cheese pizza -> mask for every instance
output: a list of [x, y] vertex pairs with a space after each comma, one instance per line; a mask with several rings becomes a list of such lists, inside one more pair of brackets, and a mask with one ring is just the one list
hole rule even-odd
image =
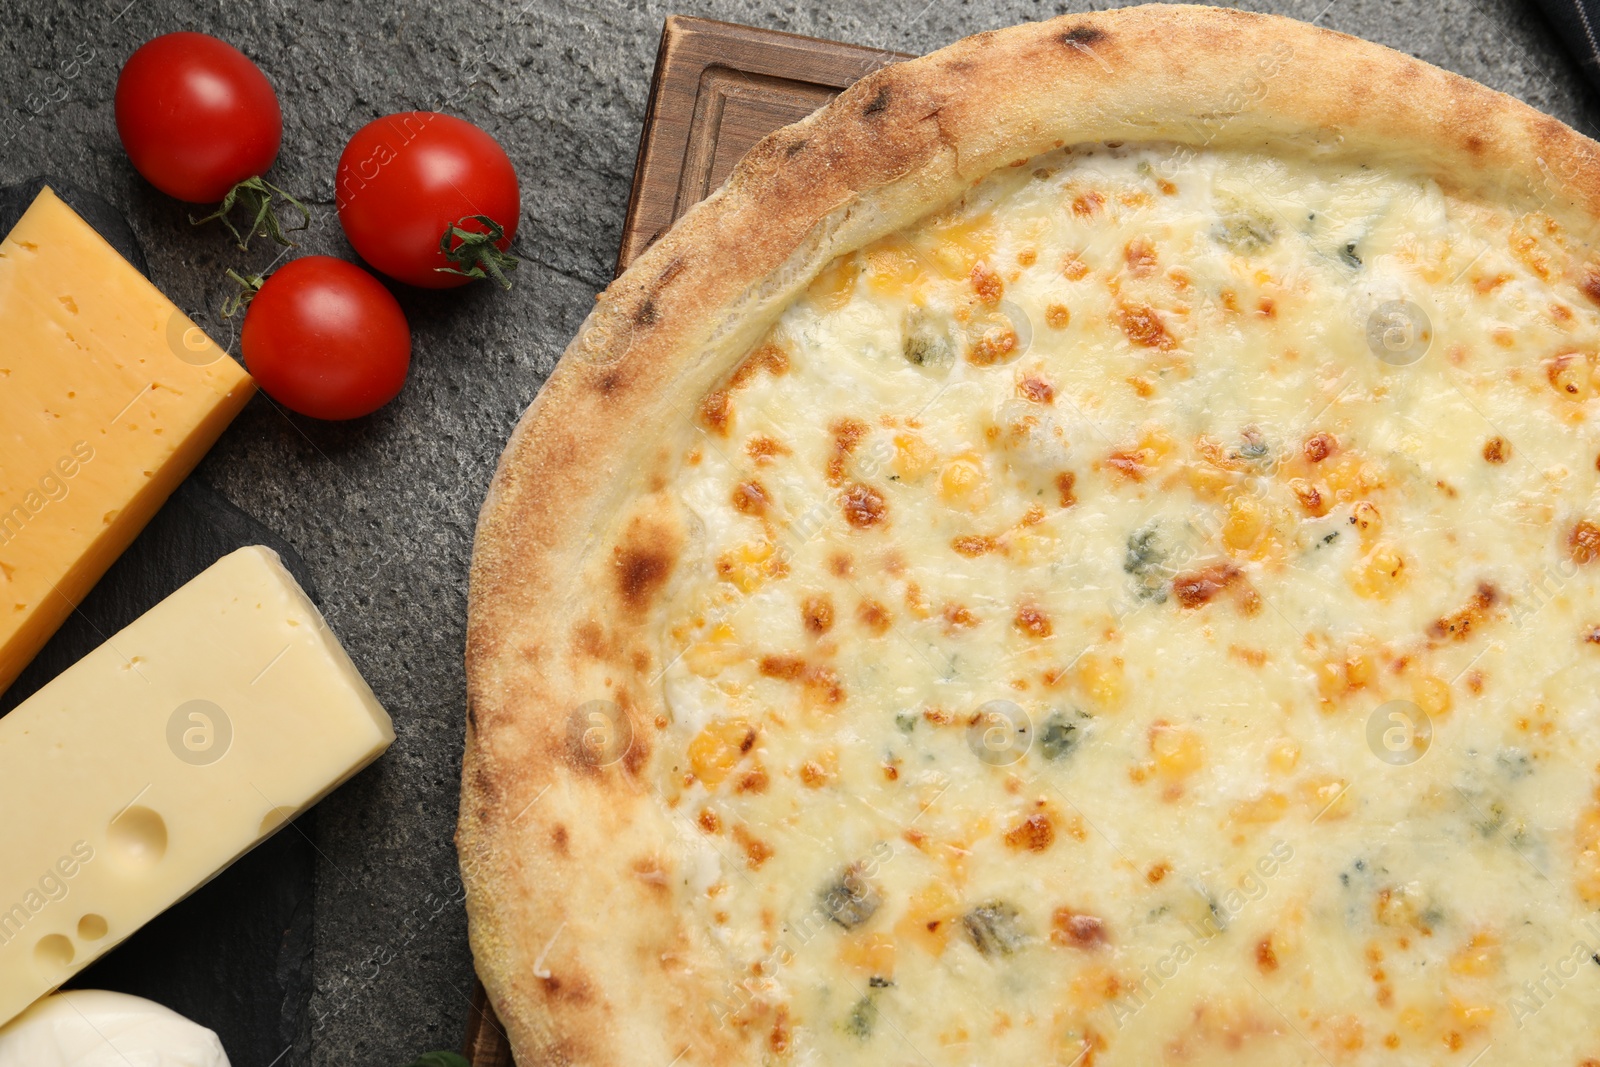
[[1600, 202], [1595, 144], [1507, 97], [1378, 46], [1276, 17], [1156, 6], [1053, 20], [977, 37], [869, 77], [816, 115], [773, 136], [606, 292], [509, 444], [482, 515], [471, 586], [468, 741], [459, 839], [477, 964], [523, 1063], [532, 1064], [1591, 1064], [1600, 1062], [1592, 1011], [1600, 977]]

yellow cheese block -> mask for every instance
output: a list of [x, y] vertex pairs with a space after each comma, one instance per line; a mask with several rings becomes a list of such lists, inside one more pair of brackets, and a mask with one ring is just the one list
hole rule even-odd
[[210, 447], [255, 391], [247, 373], [46, 187], [0, 246], [0, 692], [6, 688]]
[[7, 819], [0, 841], [0, 1025], [6, 1022], [223, 869], [380, 755], [394, 739], [391, 721], [304, 593], [270, 550], [253, 546], [228, 555], [0, 720], [0, 811]]

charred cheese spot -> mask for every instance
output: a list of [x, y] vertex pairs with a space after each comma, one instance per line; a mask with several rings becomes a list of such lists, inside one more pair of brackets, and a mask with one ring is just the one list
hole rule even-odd
[[893, 621], [892, 613], [885, 605], [875, 599], [865, 599], [858, 605], [857, 618], [863, 626], [873, 633], [881, 635], [889, 630]]
[[766, 514], [771, 502], [769, 491], [757, 479], [738, 484], [731, 495], [734, 509], [745, 515], [758, 516]]
[[958, 554], [969, 558], [973, 558], [998, 550], [1000, 546], [996, 538], [986, 535], [966, 535], [952, 539], [951, 546]]
[[[1071, 206], [1074, 214], [1086, 218], [1094, 215], [1101, 210], [1105, 203], [1105, 197], [1098, 192], [1090, 191], [1081, 194], [1074, 198]], [[1071, 278], [1073, 269], [1079, 262], [1076, 256], [1071, 256], [1066, 272]]]
[[750, 458], [759, 465], [769, 464], [778, 457], [791, 454], [791, 450], [775, 439], [762, 435], [757, 435], [752, 437], [746, 446], [746, 451]]
[[1006, 831], [1004, 839], [1007, 846], [1014, 850], [1036, 852], [1042, 852], [1049, 849], [1055, 838], [1054, 826], [1048, 816], [1042, 813], [1036, 813], [1026, 817]]
[[1582, 271], [1580, 287], [1583, 294], [1596, 304], [1600, 306], [1600, 266], [1591, 264], [1585, 266]]
[[1306, 459], [1313, 464], [1320, 463], [1339, 450], [1337, 441], [1332, 435], [1325, 433], [1316, 433], [1305, 439], [1303, 450]]
[[1019, 608], [1014, 619], [1014, 624], [1020, 632], [1034, 639], [1041, 639], [1051, 637], [1054, 631], [1053, 625], [1048, 615], [1036, 605], [1027, 604]]
[[807, 665], [803, 658], [790, 655], [765, 655], [760, 662], [760, 671], [763, 676], [785, 680], [795, 680], [805, 672]]
[[1176, 344], [1160, 314], [1147, 304], [1125, 304], [1116, 309], [1116, 320], [1128, 340], [1136, 346], [1164, 350], [1173, 349]]
[[695, 738], [688, 748], [688, 757], [693, 774], [700, 781], [713, 788], [723, 781], [738, 763], [754, 748], [758, 735], [756, 727], [743, 717], [711, 722]]
[[775, 1017], [767, 1038], [768, 1046], [773, 1053], [780, 1056], [787, 1052], [790, 1046], [792, 1038], [792, 1030], [789, 1020], [789, 1012], [787, 1006], [781, 1005], [776, 1009]]
[[1154, 245], [1148, 239], [1141, 237], [1128, 242], [1124, 249], [1123, 256], [1129, 274], [1135, 278], [1148, 278], [1156, 272], [1159, 266]]
[[888, 509], [887, 504], [882, 494], [872, 487], [859, 483], [854, 483], [846, 489], [841, 500], [841, 506], [846, 520], [850, 526], [859, 529], [867, 529], [880, 525], [886, 520]]
[[711, 391], [700, 403], [698, 413], [700, 422], [718, 436], [725, 437], [729, 435], [734, 416], [733, 397], [735, 392], [749, 385], [758, 373], [763, 371], [776, 377], [787, 373], [789, 366], [788, 356], [778, 345], [769, 342], [760, 346], [739, 364], [724, 387]]
[[996, 326], [984, 332], [967, 350], [967, 358], [974, 366], [989, 367], [1004, 361], [1018, 348], [1019, 338], [1010, 324]]
[[1442, 617], [1431, 624], [1429, 632], [1435, 638], [1464, 641], [1487, 620], [1489, 611], [1498, 601], [1499, 595], [1494, 586], [1486, 582], [1480, 583], [1466, 606], [1453, 614]]
[[720, 436], [727, 436], [731, 424], [732, 414], [731, 397], [727, 390], [718, 390], [710, 393], [703, 399], [699, 407], [699, 415], [703, 424]]
[[851, 455], [867, 435], [869, 428], [863, 421], [851, 418], [834, 420], [830, 427], [833, 438], [833, 450], [828, 462], [827, 472], [828, 484], [835, 486], [843, 485], [848, 471], [848, 465]]
[[979, 619], [969, 608], [959, 604], [952, 604], [946, 606], [941, 613], [947, 631], [952, 632], [969, 629], [978, 625]]
[[1255, 947], [1254, 954], [1257, 969], [1263, 974], [1269, 974], [1277, 970], [1279, 965], [1278, 959], [1273, 944], [1272, 938], [1270, 934], [1258, 941]]
[[1093, 915], [1074, 911], [1068, 908], [1057, 908], [1053, 914], [1051, 928], [1051, 940], [1054, 944], [1081, 949], [1097, 949], [1107, 944], [1109, 939], [1103, 920]]
[[834, 610], [832, 597], [825, 593], [808, 595], [802, 603], [802, 616], [805, 629], [812, 634], [820, 636], [832, 629], [834, 622]]
[[1144, 455], [1135, 450], [1119, 450], [1108, 456], [1106, 463], [1114, 472], [1131, 481], [1141, 482], [1145, 479], [1147, 471]]
[[1019, 395], [1025, 399], [1037, 404], [1046, 405], [1053, 403], [1054, 397], [1054, 389], [1049, 381], [1038, 375], [1027, 375], [1019, 381], [1017, 389]]
[[772, 845], [758, 836], [745, 826], [737, 825], [732, 830], [734, 839], [744, 853], [748, 867], [753, 870], [758, 870], [776, 854]]
[[1570, 559], [1574, 562], [1581, 565], [1589, 563], [1600, 557], [1600, 527], [1586, 519], [1575, 524], [1569, 533], [1567, 541]]
[[987, 307], [996, 307], [1004, 294], [1004, 284], [1000, 277], [985, 264], [981, 262], [973, 266], [970, 277], [972, 287], [980, 302]]
[[1194, 609], [1207, 603], [1219, 593], [1242, 578], [1242, 572], [1236, 565], [1229, 563], [1216, 563], [1203, 568], [1181, 574], [1173, 579], [1173, 593], [1181, 607]]
[[738, 367], [730, 378], [730, 387], [737, 389], [749, 384], [758, 372], [763, 372], [775, 376], [780, 376], [788, 373], [790, 362], [787, 353], [778, 345], [768, 342], [760, 346], [746, 359]]

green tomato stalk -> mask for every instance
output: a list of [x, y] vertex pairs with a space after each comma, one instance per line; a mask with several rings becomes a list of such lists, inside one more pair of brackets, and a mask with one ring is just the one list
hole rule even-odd
[[[506, 274], [516, 269], [520, 261], [517, 257], [499, 248], [497, 243], [504, 238], [504, 228], [486, 215], [466, 216], [447, 228], [440, 241], [440, 250], [454, 266], [434, 268], [440, 272], [454, 274], [477, 279], [492, 278], [506, 291], [513, 287]], [[462, 228], [460, 224], [473, 219], [484, 227], [486, 232], [470, 231]]]

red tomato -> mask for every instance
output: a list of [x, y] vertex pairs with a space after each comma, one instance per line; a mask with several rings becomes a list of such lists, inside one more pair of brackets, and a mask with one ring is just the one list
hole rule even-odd
[[355, 264], [328, 256], [307, 256], [288, 263], [271, 275], [251, 301], [241, 331], [241, 346], [247, 368], [267, 394], [295, 412], [321, 419], [340, 420], [368, 415], [394, 398], [404, 385], [410, 361], [411, 339], [406, 318], [396, 299], [378, 280]]
[[440, 250], [441, 239], [454, 224], [474, 233], [490, 232], [471, 217], [486, 216], [504, 229], [504, 236], [493, 244], [503, 252], [512, 243], [520, 217], [520, 194], [515, 170], [503, 149], [490, 135], [467, 121], [440, 113], [408, 112], [374, 120], [356, 133], [342, 153], [335, 180], [339, 218], [352, 247], [374, 268], [400, 281], [432, 289], [463, 285], [471, 278], [439, 271], [454, 265]]
[[282, 115], [276, 94], [262, 71], [235, 47], [210, 36], [192, 32], [177, 32], [153, 39], [135, 51], [121, 70], [115, 92], [115, 119], [121, 141], [135, 169], [162, 192], [191, 203], [219, 202], [235, 184], [268, 171], [278, 154], [282, 135]]

